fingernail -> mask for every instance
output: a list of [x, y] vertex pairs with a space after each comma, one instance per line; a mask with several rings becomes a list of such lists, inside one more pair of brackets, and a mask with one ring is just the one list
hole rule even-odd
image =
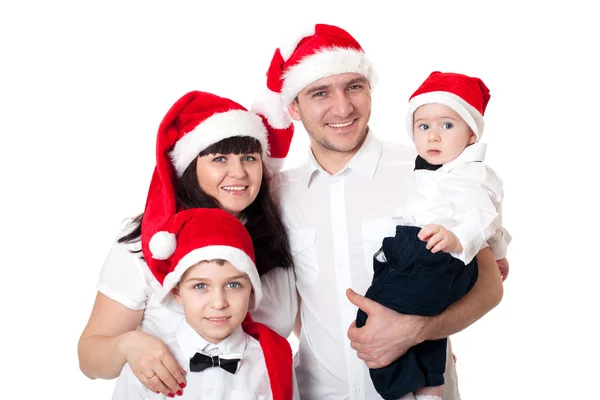
[[180, 389], [179, 392], [178, 390], [176, 394], [179, 396], [183, 395], [182, 394], [182, 392]]
[[185, 388], [186, 387], [186, 383], [184, 382], [180, 383], [179, 384], [179, 385], [181, 388]]
[[168, 397], [171, 397], [172, 398], [176, 396], [172, 393], [170, 393], [169, 392]]

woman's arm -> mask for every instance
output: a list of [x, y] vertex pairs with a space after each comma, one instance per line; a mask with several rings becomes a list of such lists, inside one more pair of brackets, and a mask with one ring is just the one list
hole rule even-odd
[[181, 369], [164, 343], [153, 336], [137, 330], [142, 318], [144, 310], [132, 310], [98, 292], [88, 323], [80, 338], [78, 346], [78, 352], [81, 371], [89, 378], [113, 379], [119, 375], [125, 363], [128, 362], [137, 378], [146, 386], [155, 392], [161, 392], [166, 395], [177, 393], [181, 387], [179, 383], [185, 382]]

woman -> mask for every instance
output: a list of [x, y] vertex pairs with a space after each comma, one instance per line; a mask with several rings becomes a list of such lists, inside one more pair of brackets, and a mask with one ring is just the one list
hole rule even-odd
[[[271, 159], [283, 159], [289, 150], [293, 128], [275, 130], [266, 123], [267, 119], [252, 113], [233, 101], [204, 92], [190, 92], [177, 101], [165, 116], [158, 130], [156, 167], [151, 182], [144, 213], [131, 221], [120, 234], [108, 256], [101, 272], [97, 295], [89, 321], [80, 338], [78, 349], [81, 370], [87, 377], [110, 379], [117, 377], [125, 363], [129, 363], [136, 377], [151, 390], [171, 396], [185, 386], [185, 379], [180, 368], [160, 338], [173, 332], [183, 317], [182, 310], [175, 305], [162, 306], [157, 297], [161, 287], [155, 277], [169, 271], [161, 269], [161, 260], [152, 256], [150, 239], [178, 210], [201, 207], [220, 207], [244, 222], [252, 238], [264, 293], [261, 309], [252, 317], [265, 323], [286, 338], [291, 332], [297, 304], [290, 249], [277, 208], [270, 196], [268, 177], [263, 163], [269, 147]], [[278, 308], [286, 311], [282, 318], [273, 318]], [[152, 274], [147, 263], [152, 263]]]

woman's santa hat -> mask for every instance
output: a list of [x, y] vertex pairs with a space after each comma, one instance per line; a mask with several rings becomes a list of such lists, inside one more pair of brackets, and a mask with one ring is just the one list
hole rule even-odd
[[287, 155], [293, 133], [293, 126], [283, 130], [274, 129], [262, 118], [234, 101], [204, 92], [192, 91], [180, 98], [169, 110], [159, 126], [156, 150], [156, 164], [149, 190], [142, 222], [142, 249], [143, 255], [157, 279], [162, 282], [168, 269], [158, 260], [153, 258], [148, 246], [149, 241], [178, 210], [175, 193], [176, 181], [197, 156], [200, 152], [224, 139], [235, 137], [252, 137], [261, 143], [263, 157], [266, 163], [274, 164], [272, 160], [282, 160]]
[[335, 26], [322, 24], [318, 24], [310, 31], [300, 37], [285, 48], [277, 48], [267, 72], [267, 87], [264, 94], [253, 105], [252, 110], [266, 117], [270, 124], [277, 128], [284, 128], [293, 124], [286, 109], [301, 91], [306, 87], [322, 78], [343, 73], [356, 73], [364, 76], [373, 88], [376, 82], [376, 75], [372, 64], [358, 42], [347, 31]]
[[[200, 262], [219, 259], [228, 261], [235, 268], [249, 277], [254, 293], [252, 309], [256, 309], [262, 298], [261, 282], [255, 263], [255, 259], [251, 237], [240, 221], [222, 209], [208, 209], [196, 208], [179, 212], [166, 223], [164, 229], [154, 234], [148, 246], [153, 256], [164, 261], [168, 266], [168, 272], [164, 278], [161, 296], [163, 300], [179, 282], [186, 270]], [[264, 325], [253, 321], [249, 312], [241, 325], [245, 332], [259, 341], [263, 352], [274, 400], [291, 400], [293, 391], [292, 387], [292, 352], [288, 341]]]
[[442, 104], [454, 110], [468, 125], [476, 136], [478, 142], [481, 137], [485, 126], [483, 116], [490, 97], [490, 92], [481, 79], [460, 74], [435, 71], [431, 73], [423, 83], [412, 95], [409, 100], [409, 106], [406, 121], [407, 130], [410, 138], [414, 141], [413, 124], [414, 112], [420, 107], [427, 104]]

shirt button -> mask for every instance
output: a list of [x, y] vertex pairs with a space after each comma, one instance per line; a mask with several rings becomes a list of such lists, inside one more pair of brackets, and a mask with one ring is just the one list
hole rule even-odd
[[353, 392], [356, 394], [358, 394], [360, 392], [360, 388], [355, 388]]
[[212, 388], [210, 388], [206, 391], [210, 394], [213, 393], [214, 389]]
[[345, 265], [345, 263], [344, 262], [340, 262], [339, 265], [342, 269]]
[[347, 299], [345, 302], [344, 300], [344, 306], [348, 307], [350, 303], [349, 302]]

